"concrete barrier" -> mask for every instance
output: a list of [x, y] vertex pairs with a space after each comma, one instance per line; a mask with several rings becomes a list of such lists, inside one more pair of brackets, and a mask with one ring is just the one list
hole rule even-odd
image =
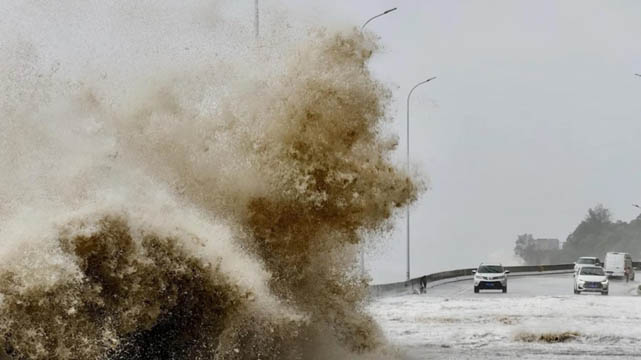
[[[477, 268], [467, 268], [434, 273], [411, 279], [407, 281], [384, 284], [373, 285], [369, 286], [370, 296], [375, 297], [391, 296], [404, 294], [419, 293], [435, 286], [449, 282], [471, 280], [473, 275], [472, 271]], [[555, 264], [553, 265], [508, 266], [504, 268], [510, 271], [510, 276], [527, 276], [560, 273], [572, 273], [575, 264]]]

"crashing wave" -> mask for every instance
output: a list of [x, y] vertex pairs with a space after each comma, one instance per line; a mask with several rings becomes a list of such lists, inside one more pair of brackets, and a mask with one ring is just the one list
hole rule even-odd
[[[40, 62], [47, 63], [31, 45], [4, 64], [15, 71], [0, 82], [9, 95], [1, 107], [0, 172], [10, 175], [0, 181], [0, 295], [0, 332], [6, 351], [15, 359], [323, 359], [361, 356], [373, 359], [385, 343], [378, 326], [363, 308], [367, 283], [353, 267], [364, 232], [386, 231], [396, 209], [414, 200], [420, 188], [388, 159], [396, 143], [383, 132], [389, 93], [368, 71], [367, 62], [376, 49], [374, 41], [361, 33], [320, 31], [289, 47], [277, 48], [257, 72], [255, 59], [187, 63], [180, 69], [159, 67], [155, 78], [129, 74], [124, 88], [117, 80], [106, 85], [99, 79], [80, 81], [55, 75], [55, 70], [39, 70]], [[18, 41], [11, 46], [23, 50], [26, 45]]]

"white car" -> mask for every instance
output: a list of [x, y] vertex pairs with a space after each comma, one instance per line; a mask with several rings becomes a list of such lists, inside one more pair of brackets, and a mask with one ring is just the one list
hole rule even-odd
[[596, 257], [580, 257], [574, 264], [574, 272], [576, 273], [579, 268], [584, 265], [602, 266], [600, 259]]
[[487, 289], [502, 290], [503, 294], [507, 292], [507, 274], [511, 271], [505, 270], [501, 264], [485, 264], [481, 263], [477, 269], [478, 270], [473, 270], [474, 278], [474, 292], [478, 293], [480, 289]]
[[609, 289], [609, 281], [602, 267], [582, 265], [575, 275], [574, 286], [574, 293], [579, 294], [582, 292], [599, 292], [603, 295], [608, 295]]

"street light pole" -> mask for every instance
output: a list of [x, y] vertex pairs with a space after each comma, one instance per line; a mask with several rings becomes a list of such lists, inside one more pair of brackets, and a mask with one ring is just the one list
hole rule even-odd
[[[368, 23], [377, 18], [397, 10], [397, 6], [396, 8], [389, 9], [379, 14], [372, 17], [365, 22], [361, 27], [361, 32], [362, 32]], [[364, 252], [365, 252], [364, 248], [361, 248], [360, 256], [360, 260], [361, 276], [363, 277], [365, 276], [364, 257]]]
[[[407, 117], [407, 123], [406, 127], [407, 133], [407, 152], [406, 156], [407, 162], [407, 171], [408, 177], [410, 174], [410, 98], [413, 92], [417, 87], [430, 81], [435, 79], [437, 77], [432, 77], [427, 79], [416, 84], [410, 91], [407, 97], [407, 109], [406, 113]], [[409, 203], [406, 205], [407, 217], [407, 227], [406, 231], [407, 237], [407, 265], [406, 280], [409, 281], [410, 279], [410, 208]]]
[[254, 25], [255, 33], [255, 38], [258, 39], [259, 35], [259, 0], [255, 0], [254, 2], [255, 8]]

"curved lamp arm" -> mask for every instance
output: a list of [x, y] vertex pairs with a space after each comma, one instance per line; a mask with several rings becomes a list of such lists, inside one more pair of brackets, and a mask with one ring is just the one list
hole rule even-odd
[[398, 9], [396, 7], [385, 11], [384, 12], [372, 17], [373, 18], [368, 19], [361, 27], [361, 31], [363, 31], [363, 30], [368, 23], [376, 18], [387, 14], [396, 10]]

